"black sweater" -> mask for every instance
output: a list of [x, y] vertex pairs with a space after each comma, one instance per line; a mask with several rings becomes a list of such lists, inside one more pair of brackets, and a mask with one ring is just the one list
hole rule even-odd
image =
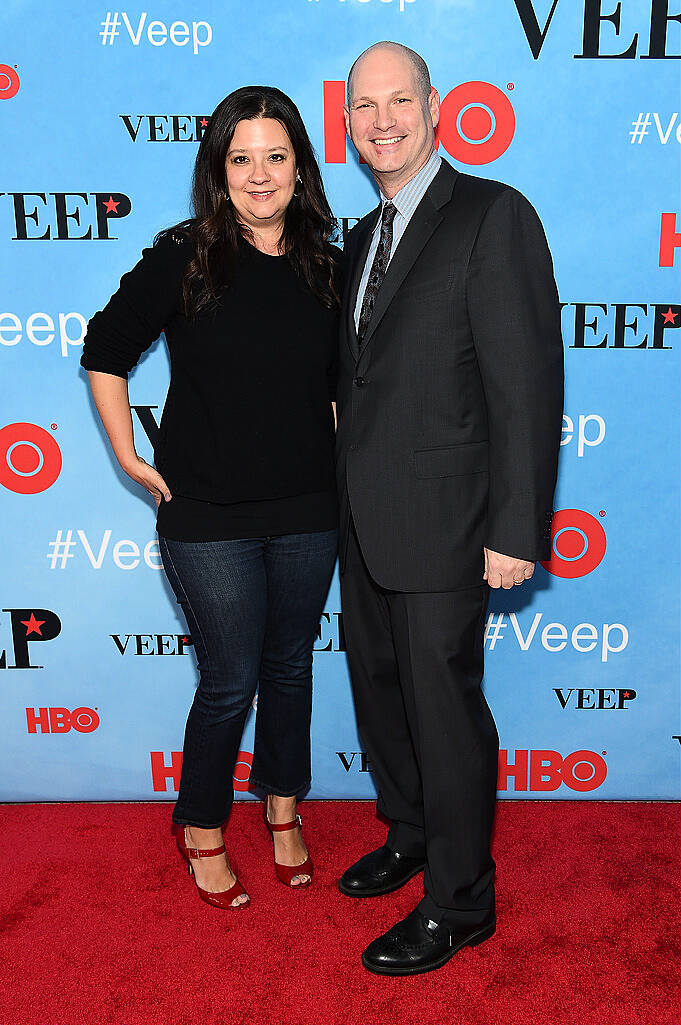
[[338, 311], [327, 310], [297, 276], [288, 258], [267, 256], [244, 241], [233, 278], [222, 294], [218, 309], [189, 321], [184, 312], [181, 288], [182, 273], [193, 252], [190, 241], [179, 229], [144, 251], [140, 262], [122, 277], [119, 289], [88, 325], [81, 364], [87, 369], [126, 377], [150, 344], [164, 331], [171, 359], [171, 378], [155, 451], [155, 464], [174, 495], [215, 503], [241, 503], [334, 492], [334, 436], [331, 404], [335, 390]]

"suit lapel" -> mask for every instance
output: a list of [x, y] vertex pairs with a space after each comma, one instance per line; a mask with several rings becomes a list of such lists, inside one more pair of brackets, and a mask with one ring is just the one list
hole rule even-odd
[[[440, 209], [451, 197], [457, 174], [445, 160], [412, 216], [392, 258], [376, 299], [372, 315], [365, 334], [362, 349], [364, 353], [377, 327], [404, 280], [431, 236], [443, 219]], [[356, 299], [359, 278], [354, 293]], [[355, 344], [357, 340], [355, 332]]]
[[380, 214], [380, 205], [366, 217], [364, 223], [358, 228], [354, 250], [354, 256], [348, 280], [348, 285], [345, 291], [345, 336], [354, 360], [358, 360], [359, 350], [354, 314], [359, 286], [370, 245], [373, 231], [377, 218]]

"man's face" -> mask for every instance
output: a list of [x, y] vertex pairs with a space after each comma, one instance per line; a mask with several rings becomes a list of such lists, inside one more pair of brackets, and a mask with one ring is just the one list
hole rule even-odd
[[403, 55], [386, 48], [373, 51], [361, 59], [353, 74], [351, 103], [345, 110], [346, 128], [357, 150], [377, 177], [380, 184], [398, 188], [412, 178], [425, 163], [434, 145], [434, 129], [439, 119], [439, 96], [433, 88], [427, 102], [418, 94], [414, 72], [410, 63]]

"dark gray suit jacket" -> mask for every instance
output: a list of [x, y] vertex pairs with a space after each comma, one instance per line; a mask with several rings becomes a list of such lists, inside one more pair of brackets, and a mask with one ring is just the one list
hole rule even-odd
[[342, 314], [338, 395], [338, 482], [341, 501], [341, 573], [351, 514], [364, 557], [374, 581], [390, 591], [447, 591], [482, 583], [483, 547], [532, 561], [548, 557], [562, 415], [563, 361], [559, 303], [549, 249], [538, 215], [522, 195], [504, 184], [459, 173], [444, 160], [395, 250], [377, 299], [360, 353], [353, 314], [360, 281], [379, 207], [360, 221], [349, 234], [346, 246], [346, 288]]

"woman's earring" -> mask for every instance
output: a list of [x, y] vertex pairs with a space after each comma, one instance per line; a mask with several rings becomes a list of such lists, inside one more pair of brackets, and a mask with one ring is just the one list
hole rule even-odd
[[225, 189], [225, 201], [228, 205], [231, 201], [228, 189]]
[[293, 195], [298, 196], [302, 193], [302, 188], [297, 187], [302, 185], [302, 180], [298, 172], [296, 175], [294, 190]]

